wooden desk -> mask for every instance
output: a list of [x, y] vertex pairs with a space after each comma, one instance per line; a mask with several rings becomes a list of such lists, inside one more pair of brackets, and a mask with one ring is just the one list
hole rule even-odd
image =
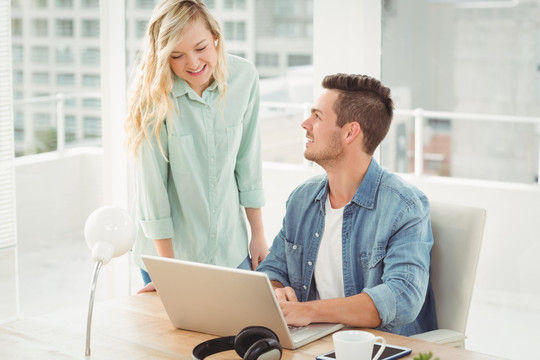
[[[20, 319], [0, 326], [0, 359], [174, 359], [191, 359], [191, 351], [198, 343], [215, 337], [210, 335], [180, 330], [173, 328], [156, 293], [150, 293], [95, 303], [93, 314], [91, 340], [91, 356], [85, 357], [87, 307], [79, 307], [50, 315], [33, 318]], [[494, 356], [459, 349], [372, 330], [367, 330], [385, 338], [389, 344], [401, 345], [413, 349], [412, 355], [402, 358], [411, 360], [421, 352], [431, 352], [441, 360], [451, 359], [476, 360], [488, 359], [493, 360]], [[317, 355], [330, 351], [333, 347], [331, 335], [307, 345], [295, 351], [284, 350], [282, 359], [287, 360], [314, 360]], [[233, 350], [210, 356], [209, 359], [240, 359]]]

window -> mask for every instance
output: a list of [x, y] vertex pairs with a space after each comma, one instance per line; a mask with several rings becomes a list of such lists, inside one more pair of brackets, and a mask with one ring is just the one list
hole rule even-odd
[[14, 65], [20, 64], [23, 63], [24, 58], [23, 53], [23, 46], [21, 45], [14, 45], [16, 44], [12, 45], [12, 61]]
[[12, 32], [12, 36], [15, 37], [22, 36], [23, 34], [23, 24], [22, 19], [18, 18], [12, 18], [11, 23]]
[[143, 38], [145, 36], [147, 25], [148, 22], [145, 20], [136, 20], [135, 23], [135, 36], [139, 39]]
[[34, 128], [35, 130], [40, 131], [46, 130], [50, 128], [51, 126], [51, 115], [48, 113], [35, 113], [33, 116]]
[[100, 76], [96, 74], [83, 74], [82, 79], [82, 85], [86, 87], [97, 88], [101, 87], [100, 86]]
[[94, 65], [99, 66], [100, 62], [100, 49], [98, 48], [84, 48], [82, 49], [81, 58], [82, 64], [87, 65]]
[[47, 72], [32, 72], [32, 83], [36, 85], [44, 85], [49, 84], [50, 80], [49, 73]]
[[245, 0], [224, 0], [224, 8], [229, 10], [238, 9], [244, 9], [246, 8], [246, 4]]
[[77, 123], [76, 116], [74, 115], [65, 115], [64, 118], [65, 132], [66, 138], [66, 142], [70, 142], [74, 140], [75, 140], [77, 131]]
[[14, 124], [15, 140], [19, 140], [20, 141], [24, 140], [24, 115], [23, 113], [19, 111], [15, 111], [14, 114]]
[[36, 8], [47, 8], [48, 4], [48, 1], [46, 0], [33, 0], [33, 6]]
[[85, 116], [83, 119], [83, 125], [85, 138], [100, 138], [101, 136], [101, 120], [99, 117]]
[[297, 54], [289, 54], [288, 56], [287, 63], [289, 67], [295, 66], [310, 65], [312, 62], [311, 55]]
[[37, 64], [48, 64], [49, 62], [49, 48], [45, 46], [32, 46], [31, 51], [31, 59], [32, 63]]
[[74, 24], [72, 19], [57, 19], [55, 23], [55, 35], [59, 37], [73, 37], [74, 35]]
[[13, 70], [13, 84], [16, 85], [23, 85], [24, 75], [23, 71], [19, 70]]
[[71, 86], [75, 85], [75, 75], [72, 73], [58, 73], [56, 76], [56, 81], [57, 85], [66, 85]]
[[214, 9], [216, 7], [215, 0], [204, 0], [206, 6], [210, 9]]
[[90, 108], [100, 108], [101, 104], [101, 99], [97, 98], [84, 98], [82, 101], [82, 103], [83, 107]]
[[99, 20], [97, 19], [84, 19], [86, 20], [82, 20], [82, 27], [81, 31], [82, 33], [82, 37], [93, 38], [99, 38]]
[[279, 54], [273, 53], [257, 53], [256, 56], [256, 66], [265, 67], [278, 67], [279, 65]]
[[155, 1], [153, 0], [136, 0], [136, 8], [141, 9], [153, 9], [155, 5]]
[[59, 46], [55, 47], [55, 62], [58, 64], [62, 64], [66, 65], [69, 64], [74, 64], [75, 62], [75, 57], [73, 49], [71, 46]]
[[[381, 164], [393, 171], [425, 173], [443, 176], [532, 184], [537, 183], [539, 147], [537, 127], [531, 119], [540, 115], [540, 86], [538, 65], [540, 61], [540, 1], [513, 2], [512, 6], [496, 6], [494, 1], [490, 7], [473, 7], [458, 6], [458, 2], [412, 0], [405, 3], [394, 0], [383, 0], [381, 78], [383, 83], [391, 88], [396, 108], [403, 110], [403, 115], [397, 118], [381, 147]], [[413, 109], [429, 110], [429, 116], [418, 115], [416, 122]], [[416, 128], [423, 132], [416, 136]]]
[[32, 30], [32, 34], [36, 37], [47, 37], [48, 35], [48, 20], [46, 19], [33, 19], [31, 24]]
[[237, 22], [229, 21], [224, 22], [224, 36], [226, 40], [232, 40], [241, 41], [246, 40], [246, 23], [242, 21]]
[[98, 9], [99, 7], [99, 0], [81, 0], [81, 7], [84, 8], [94, 8]]
[[75, 98], [69, 97], [71, 98], [66, 98], [64, 99], [64, 103], [65, 107], [71, 108], [76, 107], [77, 103], [77, 99]]
[[55, 0], [55, 7], [61, 9], [69, 9], [73, 8], [73, 0]]

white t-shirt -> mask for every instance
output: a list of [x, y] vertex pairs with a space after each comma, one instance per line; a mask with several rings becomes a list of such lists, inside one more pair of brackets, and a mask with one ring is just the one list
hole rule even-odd
[[325, 210], [325, 225], [318, 252], [314, 273], [319, 299], [327, 299], [331, 298], [344, 297], [343, 269], [342, 258], [342, 234], [343, 212], [344, 208], [336, 209], [332, 209], [328, 196], [326, 201]]

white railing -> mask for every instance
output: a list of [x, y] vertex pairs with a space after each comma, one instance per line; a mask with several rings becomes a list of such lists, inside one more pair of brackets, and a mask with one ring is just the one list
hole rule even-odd
[[510, 123], [529, 124], [537, 125], [536, 131], [539, 142], [537, 172], [539, 185], [540, 183], [540, 117], [513, 116], [511, 115], [493, 115], [469, 113], [444, 112], [440, 111], [431, 111], [420, 108], [412, 110], [395, 110], [394, 115], [403, 116], [409, 116], [414, 118], [414, 129], [415, 133], [414, 140], [414, 175], [418, 177], [424, 173], [423, 167], [424, 153], [423, 147], [424, 131], [424, 120], [427, 118], [431, 119], [456, 120], [467, 120]]
[[79, 92], [77, 93], [58, 93], [54, 95], [30, 98], [14, 100], [14, 109], [24, 105], [38, 104], [54, 102], [56, 103], [56, 109], [57, 149], [56, 151], [60, 154], [64, 153], [65, 147], [65, 100], [70, 99], [101, 99], [101, 93], [97, 92]]

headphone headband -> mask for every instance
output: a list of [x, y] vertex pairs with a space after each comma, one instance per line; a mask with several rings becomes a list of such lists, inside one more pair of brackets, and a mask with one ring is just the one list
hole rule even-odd
[[193, 360], [201, 360], [211, 355], [221, 352], [235, 349], [234, 342], [236, 336], [227, 336], [229, 337], [224, 337], [213, 339], [203, 342], [198, 345], [193, 349], [192, 356]]
[[218, 338], [209, 340], [201, 343], [193, 349], [192, 356], [192, 360], [202, 360], [211, 355], [224, 351], [235, 350], [239, 356], [246, 360], [281, 360], [282, 349], [277, 336], [272, 330], [264, 327], [255, 326], [248, 327], [239, 332], [238, 335]]

